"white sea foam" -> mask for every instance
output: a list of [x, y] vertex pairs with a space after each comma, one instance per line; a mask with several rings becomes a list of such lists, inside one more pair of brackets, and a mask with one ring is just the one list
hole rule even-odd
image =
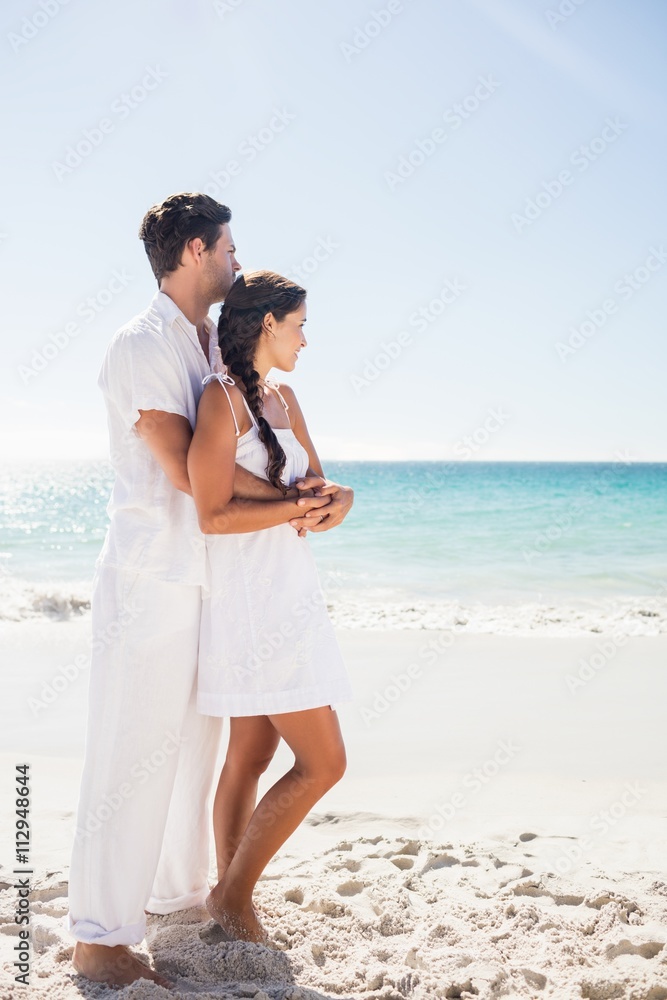
[[329, 605], [329, 613], [338, 628], [376, 630], [405, 629], [450, 630], [457, 633], [480, 633], [523, 636], [577, 636], [601, 633], [623, 636], [653, 636], [667, 632], [667, 598], [646, 596], [610, 599], [606, 601], [550, 604], [527, 602], [498, 605], [446, 601], [432, 602], [374, 603], [337, 601]]
[[92, 585], [91, 581], [75, 582], [32, 582], [3, 575], [0, 579], [0, 621], [20, 621], [47, 618], [56, 621], [65, 621], [83, 614], [89, 611]]
[[[602, 633], [623, 636], [652, 636], [667, 633], [667, 598], [651, 596], [614, 598], [566, 603], [515, 602], [503, 604], [475, 602], [398, 600], [391, 602], [368, 599], [356, 594], [352, 597], [331, 599], [328, 606], [334, 624], [341, 629], [387, 630], [396, 629], [448, 630], [458, 633], [521, 635], [577, 636]], [[90, 612], [91, 581], [71, 582], [31, 582], [6, 576], [0, 579], [0, 620], [17, 622], [44, 619], [63, 621], [77, 618]]]

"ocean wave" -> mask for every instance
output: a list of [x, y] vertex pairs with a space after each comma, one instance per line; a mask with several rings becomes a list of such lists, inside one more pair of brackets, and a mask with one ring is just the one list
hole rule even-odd
[[534, 602], [519, 602], [501, 605], [492, 605], [480, 603], [428, 602], [367, 603], [362, 600], [351, 602], [339, 600], [329, 604], [329, 613], [336, 627], [346, 629], [384, 630], [397, 629], [447, 630], [457, 633], [493, 634], [523, 636], [580, 636], [603, 633], [619, 636], [652, 636], [667, 633], [667, 598], [644, 596], [565, 604], [546, 604]]
[[91, 581], [79, 582], [31, 582], [10, 577], [0, 578], [0, 621], [11, 621], [15, 622], [44, 618], [56, 621], [66, 621], [80, 616], [89, 611], [92, 585]]
[[[385, 630], [400, 629], [445, 630], [457, 633], [510, 635], [580, 636], [604, 633], [622, 636], [653, 636], [667, 633], [667, 598], [654, 596], [626, 597], [552, 604], [520, 601], [504, 604], [487, 604], [480, 602], [432, 601], [376, 601], [354, 594], [354, 599], [338, 597], [328, 602], [329, 613], [335, 626], [342, 629]], [[90, 611], [92, 582], [32, 582], [6, 577], [0, 579], [0, 621], [18, 622], [39, 619], [66, 621], [79, 618]]]

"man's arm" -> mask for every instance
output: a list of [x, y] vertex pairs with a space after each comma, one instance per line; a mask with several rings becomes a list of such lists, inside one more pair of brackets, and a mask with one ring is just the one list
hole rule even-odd
[[[187, 466], [187, 455], [192, 439], [192, 431], [189, 421], [183, 415], [157, 410], [140, 410], [140, 418], [134, 426], [138, 434], [142, 438], [174, 487], [192, 496], [192, 491]], [[284, 495], [268, 481], [254, 475], [240, 466], [235, 465], [234, 496], [240, 499], [273, 500], [295, 499], [300, 496], [300, 492], [296, 487], [291, 489]]]
[[192, 438], [192, 429], [187, 418], [179, 414], [156, 410], [139, 410], [140, 417], [134, 425], [135, 430], [145, 443], [173, 486], [183, 492], [192, 495], [187, 468], [187, 454]]

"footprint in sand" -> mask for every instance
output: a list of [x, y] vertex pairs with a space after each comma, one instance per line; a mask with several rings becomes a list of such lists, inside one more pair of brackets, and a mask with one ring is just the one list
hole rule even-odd
[[330, 871], [339, 871], [344, 869], [352, 873], [357, 873], [361, 867], [361, 861], [351, 858], [349, 858], [342, 861], [330, 864], [328, 867]]
[[388, 859], [400, 870], [408, 870], [413, 868], [414, 864], [414, 858], [419, 854], [420, 846], [417, 841], [410, 841], [403, 844], [397, 849], [393, 849], [385, 853], [384, 857]]
[[51, 903], [33, 902], [31, 906], [31, 910], [33, 914], [50, 916], [56, 918], [60, 918], [67, 915], [68, 911], [68, 906], [66, 901], [59, 903]]
[[284, 897], [285, 901], [294, 903], [298, 905], [302, 905], [304, 900], [304, 894], [301, 889], [297, 888], [293, 888], [285, 892]]
[[313, 958], [314, 963], [320, 968], [324, 966], [326, 959], [326, 955], [325, 950], [322, 946], [317, 944], [313, 944], [311, 950]]
[[444, 853], [437, 855], [431, 856], [422, 870], [422, 873], [447, 867], [451, 867], [460, 863], [458, 859], [451, 855]]
[[636, 955], [646, 959], [651, 959], [656, 957], [664, 948], [665, 942], [649, 941], [636, 945], [625, 938], [616, 945], [609, 945], [605, 950], [606, 957], [611, 960], [616, 958], [621, 955]]
[[460, 998], [470, 996], [476, 996], [479, 994], [479, 990], [473, 985], [470, 978], [466, 982], [462, 983], [457, 982], [448, 987], [443, 996], [446, 998]]
[[545, 897], [551, 899], [556, 905], [579, 906], [584, 902], [584, 896], [564, 893], [559, 894], [548, 889], [544, 886], [540, 880], [529, 880], [513, 886], [512, 891], [515, 896]]
[[522, 968], [521, 971], [528, 985], [540, 990], [544, 989], [547, 983], [547, 978], [542, 974], [526, 968]]
[[333, 901], [320, 898], [312, 901], [303, 908], [306, 911], [318, 913], [331, 917], [341, 917], [345, 915], [345, 907]]
[[420, 845], [418, 841], [408, 841], [402, 845], [399, 849], [389, 853], [389, 855], [401, 855], [418, 856], [420, 849]]
[[59, 898], [66, 901], [68, 893], [68, 886], [66, 882], [59, 882], [53, 885], [40, 888], [38, 887], [31, 890], [31, 902], [49, 902]]
[[338, 886], [336, 890], [339, 895], [346, 897], [354, 896], [362, 892], [367, 887], [364, 883], [354, 880], [350, 880]]
[[619, 913], [619, 919], [626, 924], [630, 922], [629, 918], [631, 914], [635, 914], [639, 916], [643, 916], [643, 912], [637, 904], [620, 895], [611, 892], [607, 893], [606, 892], [585, 900], [585, 905], [594, 909], [601, 910], [606, 904], [613, 903], [618, 907]]
[[0, 925], [0, 933], [11, 936], [18, 936], [21, 929], [20, 926], [14, 922]]

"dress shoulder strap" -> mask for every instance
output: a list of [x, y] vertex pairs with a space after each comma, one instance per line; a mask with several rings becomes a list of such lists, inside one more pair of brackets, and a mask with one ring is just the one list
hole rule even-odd
[[267, 387], [268, 387], [274, 391], [280, 400], [283, 406], [286, 414], [289, 410], [289, 407], [283, 396], [280, 391], [279, 384], [275, 379], [271, 378], [266, 378], [264, 381]]
[[240, 433], [236, 416], [230, 395], [227, 386], [230, 385], [235, 385], [233, 378], [223, 372], [217, 371], [211, 373], [204, 378], [202, 383], [204, 386], [214, 379], [220, 383], [224, 390], [228, 400], [234, 422], [237, 439]]

